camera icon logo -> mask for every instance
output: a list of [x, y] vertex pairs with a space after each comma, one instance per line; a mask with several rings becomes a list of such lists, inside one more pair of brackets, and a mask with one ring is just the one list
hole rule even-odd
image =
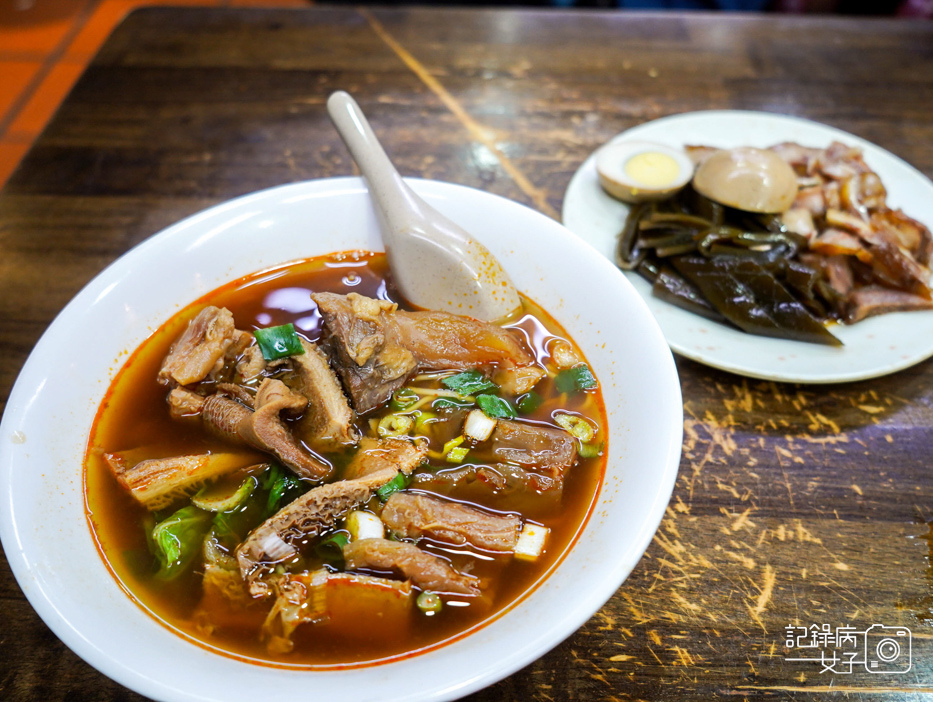
[[865, 656], [864, 662], [866, 670], [870, 673], [883, 674], [901, 674], [906, 673], [912, 668], [911, 632], [908, 628], [900, 626], [889, 626], [874, 624], [864, 632]]

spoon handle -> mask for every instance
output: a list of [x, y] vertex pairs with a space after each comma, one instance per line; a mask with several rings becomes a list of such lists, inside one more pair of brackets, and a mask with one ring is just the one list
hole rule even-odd
[[354, 99], [345, 91], [336, 91], [327, 100], [327, 109], [332, 120], [367, 182], [372, 196], [376, 202], [376, 210], [384, 219], [383, 236], [389, 238], [385, 243], [389, 248], [395, 244], [398, 232], [409, 231], [425, 219], [429, 207], [404, 181], [390, 160], [362, 111]]

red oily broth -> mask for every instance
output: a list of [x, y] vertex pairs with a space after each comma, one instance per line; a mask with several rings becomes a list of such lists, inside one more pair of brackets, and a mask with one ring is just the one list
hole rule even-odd
[[[105, 563], [130, 597], [157, 621], [193, 642], [228, 656], [276, 666], [315, 667], [359, 665], [411, 654], [452, 640], [490, 620], [529, 591], [556, 566], [581, 532], [596, 500], [605, 467], [605, 449], [599, 457], [579, 459], [568, 472], [559, 504], [510, 506], [507, 500], [471, 493], [465, 497], [447, 493], [447, 497], [501, 512], [515, 511], [551, 529], [545, 552], [535, 561], [491, 559], [471, 565], [472, 574], [495, 581], [490, 595], [475, 603], [446, 607], [442, 616], [428, 617], [414, 608], [404, 621], [368, 619], [365, 630], [342, 630], [333, 623], [303, 624], [293, 634], [294, 649], [286, 654], [268, 650], [257, 632], [272, 604], [260, 599], [239, 615], [205, 623], [204, 610], [215, 605], [202, 601], [199, 569], [171, 581], [153, 578], [152, 558], [147, 546], [147, 532], [154, 518], [117, 483], [102, 454], [143, 448], [149, 458], [225, 450], [224, 442], [169, 417], [165, 387], [156, 382], [158, 370], [171, 345], [198, 311], [208, 304], [230, 309], [238, 329], [249, 330], [291, 322], [309, 342], [321, 336], [321, 320], [310, 292], [358, 293], [373, 298], [400, 300], [389, 279], [385, 255], [365, 252], [345, 252], [287, 264], [239, 279], [208, 294], [170, 319], [135, 351], [113, 381], [99, 409], [90, 436], [85, 465], [86, 506], [89, 523]], [[571, 340], [557, 322], [526, 297], [523, 316], [508, 326], [520, 332], [542, 366], [549, 360], [548, 344], [556, 338]], [[588, 415], [599, 424], [602, 438], [608, 424], [599, 390], [589, 390], [576, 400], [563, 400], [561, 407], [575, 412], [583, 402]], [[551, 424], [553, 380], [546, 376], [535, 388], [546, 398], [540, 409], [524, 418]], [[426, 541], [424, 545], [456, 565], [463, 560], [456, 548]], [[364, 423], [376, 410], [359, 418]]]

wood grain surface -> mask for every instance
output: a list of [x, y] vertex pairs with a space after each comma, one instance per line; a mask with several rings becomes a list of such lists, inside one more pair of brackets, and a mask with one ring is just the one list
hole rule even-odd
[[[757, 109], [806, 117], [864, 136], [933, 177], [933, 23], [888, 20], [510, 10], [319, 7], [306, 10], [148, 9], [135, 12], [114, 33], [0, 195], [0, 408], [38, 336], [74, 294], [116, 257], [160, 229], [211, 204], [276, 184], [356, 172], [323, 107], [328, 93], [343, 88], [355, 95], [403, 174], [466, 184], [517, 200], [557, 218], [570, 176], [593, 149], [628, 127], [668, 114], [712, 108]], [[803, 386], [749, 380], [678, 358], [684, 396], [685, 440], [679, 478], [665, 519], [643, 560], [607, 605], [573, 636], [529, 667], [469, 699], [476, 700], [920, 699], [933, 692], [933, 574], [929, 561], [933, 512], [933, 361], [882, 379], [837, 386]], [[4, 560], [0, 570], [0, 699], [20, 702], [141, 700], [88, 666], [59, 642], [28, 605]], [[786, 627], [850, 626], [861, 632], [874, 625], [909, 627], [912, 633], [912, 668], [902, 675], [826, 669], [819, 661], [789, 661], [805, 651], [785, 647]]]

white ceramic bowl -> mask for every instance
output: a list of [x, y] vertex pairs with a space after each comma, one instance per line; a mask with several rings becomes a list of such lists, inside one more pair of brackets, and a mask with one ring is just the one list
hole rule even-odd
[[281, 262], [349, 249], [382, 250], [377, 224], [364, 183], [354, 177], [286, 185], [237, 199], [191, 217], [146, 240], [102, 272], [61, 313], [35, 347], [15, 385], [0, 424], [0, 534], [8, 560], [26, 596], [50, 628], [82, 658], [121, 684], [157, 700], [214, 700], [225, 702], [267, 699], [272, 692], [280, 699], [327, 698], [388, 701], [453, 699], [487, 686], [535, 660], [575, 631], [607, 601], [638, 562], [659, 525], [675, 481], [682, 440], [682, 399], [672, 355], [645, 304], [613, 264], [551, 219], [508, 200], [460, 186], [428, 181], [410, 181], [416, 191], [442, 212], [475, 234], [504, 264], [518, 288], [551, 312], [585, 351], [602, 387], [608, 415], [608, 469], [595, 510], [576, 545], [541, 586], [477, 632], [427, 653], [391, 663], [346, 670], [286, 670], [240, 662], [193, 645], [153, 620], [122, 591], [97, 554], [85, 516], [82, 465], [87, 438], [98, 404], [127, 355], [176, 311], [228, 281]]

